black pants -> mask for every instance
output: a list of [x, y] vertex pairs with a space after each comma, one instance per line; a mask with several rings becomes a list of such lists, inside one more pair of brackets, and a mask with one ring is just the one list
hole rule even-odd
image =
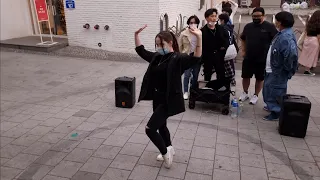
[[163, 96], [163, 93], [159, 93], [155, 92], [153, 103], [153, 109], [154, 111], [148, 123], [147, 122], [146, 133], [147, 135], [150, 139], [155, 145], [158, 148], [162, 155], [165, 155], [167, 152], [167, 147], [172, 145], [170, 137], [170, 133], [167, 127], [167, 118], [169, 117], [167, 107], [165, 101], [165, 96]]
[[224, 80], [225, 78], [225, 71], [224, 62], [224, 58], [226, 51], [217, 51], [211, 56], [213, 57], [204, 59], [204, 65], [203, 63], [204, 71], [204, 80], [206, 81], [210, 81], [213, 73], [213, 66], [216, 72], [216, 76], [218, 80]]

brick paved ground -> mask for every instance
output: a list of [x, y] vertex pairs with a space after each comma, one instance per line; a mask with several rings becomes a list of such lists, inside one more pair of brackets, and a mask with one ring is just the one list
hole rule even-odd
[[[119, 109], [114, 107], [114, 79], [119, 76], [135, 76], [137, 80], [137, 88], [139, 90], [143, 74], [147, 68], [147, 63], [131, 63], [57, 57], [6, 52], [1, 53], [1, 180], [17, 179], [50, 180], [120, 180], [124, 179], [143, 180], [176, 180], [180, 179], [191, 180], [268, 180], [320, 180], [320, 78], [297, 75], [290, 81], [289, 92], [308, 96], [312, 103], [312, 109], [307, 136], [304, 140], [281, 136], [277, 132], [277, 122], [263, 122], [262, 117], [267, 114], [262, 110], [263, 104], [261, 100], [257, 106], [244, 105], [244, 111], [238, 119], [232, 119], [228, 116], [223, 116], [210, 110], [211, 105], [197, 104], [196, 110], [188, 110], [184, 113], [169, 119], [168, 124], [176, 151], [173, 167], [169, 170], [165, 169], [161, 163], [156, 161], [157, 150], [144, 133], [145, 125], [152, 112], [150, 102], [140, 102], [132, 109]], [[237, 72], [238, 86], [240, 90], [240, 72]]]

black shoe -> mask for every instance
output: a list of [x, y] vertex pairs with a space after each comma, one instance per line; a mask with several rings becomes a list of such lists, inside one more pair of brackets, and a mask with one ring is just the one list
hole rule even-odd
[[310, 71], [306, 71], [305, 70], [304, 75], [311, 76], [315, 76], [315, 73], [313, 73]]

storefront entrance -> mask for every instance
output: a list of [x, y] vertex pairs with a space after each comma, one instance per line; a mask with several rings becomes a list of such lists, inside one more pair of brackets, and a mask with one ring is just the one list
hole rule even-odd
[[[49, 17], [49, 21], [53, 35], [67, 35], [66, 25], [64, 9], [64, 5], [63, 0], [46, 0], [48, 8]], [[44, 34], [50, 34], [48, 22], [42, 22], [40, 23], [41, 33]]]

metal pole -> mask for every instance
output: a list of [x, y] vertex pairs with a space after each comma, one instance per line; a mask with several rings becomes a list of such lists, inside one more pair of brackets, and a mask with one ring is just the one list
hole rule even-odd
[[[53, 37], [51, 27], [49, 15], [49, 9], [48, 7], [47, 9], [48, 22], [47, 20], [49, 28], [49, 29], [51, 41], [53, 44]], [[46, 6], [47, 8], [48, 6], [47, 7], [47, 3], [45, 0]]]
[[241, 20], [242, 16], [240, 13], [239, 20], [239, 24], [238, 31], [237, 35], [238, 33], [237, 40], [237, 44], [239, 44], [240, 28], [241, 26]]
[[[39, 21], [38, 17], [38, 13], [36, 12], [38, 25], [39, 31], [41, 42], [42, 44], [43, 42], [43, 40], [41, 30]], [[36, 11], [37, 11], [35, 1], [36, 0], [32, 0], [33, 2], [34, 7]]]

